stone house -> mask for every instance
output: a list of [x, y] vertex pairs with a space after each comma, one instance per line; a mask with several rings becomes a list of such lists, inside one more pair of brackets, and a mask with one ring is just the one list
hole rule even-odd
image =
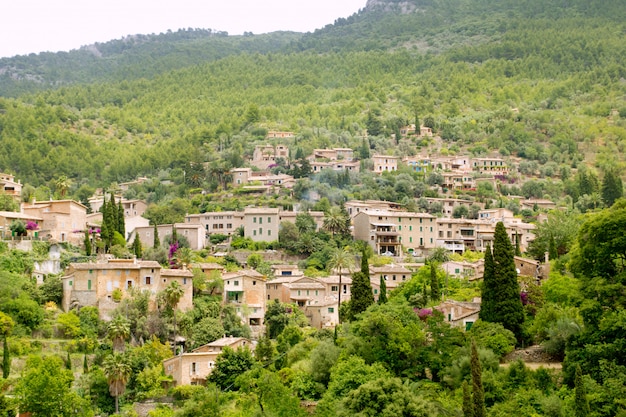
[[249, 339], [237, 337], [224, 337], [215, 341], [199, 347], [193, 350], [167, 359], [163, 361], [163, 365], [165, 373], [173, 378], [175, 386], [182, 385], [204, 385], [208, 377], [214, 368], [217, 357], [222, 353], [225, 347], [233, 349], [252, 347], [252, 343]]
[[223, 298], [224, 303], [232, 304], [236, 307], [237, 315], [241, 318], [243, 322], [251, 326], [254, 333], [259, 333], [262, 329], [265, 312], [267, 295], [266, 284], [267, 280], [265, 276], [251, 269], [245, 269], [234, 272], [227, 272], [222, 274], [222, 280], [224, 281]]
[[11, 196], [17, 202], [21, 202], [21, 197], [22, 185], [19, 179], [16, 183], [15, 178], [12, 174], [4, 173], [0, 173], [0, 189], [3, 194]]
[[378, 255], [402, 256], [404, 247], [409, 254], [422, 254], [436, 247], [437, 225], [435, 216], [427, 213], [421, 213], [385, 210], [375, 210], [373, 211], [362, 211], [353, 218], [353, 232], [355, 239], [366, 241]]
[[[392, 263], [387, 265], [377, 266], [369, 266], [370, 274], [370, 279], [373, 285], [380, 286], [380, 281], [381, 277], [385, 280], [386, 288], [388, 292], [398, 287], [399, 283], [405, 282], [411, 279], [412, 273], [410, 270], [401, 265]], [[376, 292], [374, 295], [378, 295]]]
[[37, 224], [37, 230], [28, 233], [33, 237], [40, 237], [42, 225], [43, 225], [43, 219], [39, 217], [26, 214], [20, 212], [0, 211], [0, 230], [2, 239], [12, 239], [12, 232], [10, 228], [12, 223], [18, 221], [22, 221], [25, 225], [29, 222]]
[[384, 172], [392, 172], [397, 171], [398, 167], [398, 162], [400, 158], [396, 156], [388, 155], [372, 155], [373, 165], [373, 172], [380, 174]]
[[463, 302], [452, 300], [447, 300], [443, 302], [435, 308], [441, 312], [444, 316], [445, 320], [449, 322], [451, 326], [460, 328], [465, 330], [469, 330], [479, 317], [480, 307], [480, 298], [476, 298], [471, 302]]
[[51, 239], [61, 242], [68, 242], [80, 246], [84, 239], [84, 232], [87, 228], [87, 207], [80, 203], [72, 200], [51, 200], [53, 201], [34, 202], [22, 205], [22, 210], [25, 215], [43, 219], [39, 235], [42, 239]]
[[254, 241], [273, 241], [278, 240], [278, 234], [280, 222], [279, 213], [279, 208], [255, 207], [247, 207], [244, 211], [243, 221], [244, 229], [244, 236], [250, 238]]
[[131, 290], [148, 291], [150, 295], [149, 307], [152, 311], [156, 309], [156, 298], [158, 293], [175, 281], [185, 290], [176, 308], [181, 311], [186, 311], [192, 308], [192, 296], [193, 292], [192, 279], [193, 275], [191, 271], [184, 269], [164, 269], [157, 261], [144, 261], [133, 259], [112, 259], [100, 262], [78, 263], [71, 263], [62, 278], [63, 286], [63, 294], [62, 307], [65, 312], [75, 307], [92, 306], [98, 307], [101, 318], [108, 319], [110, 314], [118, 305], [113, 295], [115, 290], [120, 290], [122, 298], [129, 297]]
[[276, 164], [278, 158], [283, 158], [287, 163], [289, 160], [289, 148], [286, 146], [281, 144], [275, 145], [265, 144], [267, 145], [257, 145], [254, 150], [252, 159], [250, 164], [262, 170], [267, 169], [272, 165]]

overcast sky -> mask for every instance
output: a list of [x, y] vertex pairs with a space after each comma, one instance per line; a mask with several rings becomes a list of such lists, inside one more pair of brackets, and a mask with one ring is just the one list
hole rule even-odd
[[97, 42], [104, 42], [132, 34], [145, 34], [165, 32], [169, 29], [175, 31], [181, 28], [199, 28], [226, 31], [233, 36], [247, 31], [257, 34], [281, 30], [308, 32], [334, 22], [337, 18], [350, 16], [365, 6], [367, 0], [146, 0], [3, 0], [0, 6], [0, 58], [32, 53], [66, 51]]

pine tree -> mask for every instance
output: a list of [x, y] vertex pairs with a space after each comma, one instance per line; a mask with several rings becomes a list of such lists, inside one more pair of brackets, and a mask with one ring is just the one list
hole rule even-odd
[[484, 397], [484, 389], [482, 383], [482, 374], [481, 365], [475, 341], [472, 338], [471, 349], [471, 367], [472, 389], [472, 401], [473, 417], [486, 417], [486, 411]]
[[383, 304], [387, 302], [388, 301], [387, 296], [386, 283], [384, 278], [381, 274], [380, 281], [380, 293], [379, 295], [378, 304]]
[[7, 338], [5, 335], [4, 339], [3, 360], [3, 366], [2, 364], [3, 372], [3, 379], [8, 379], [10, 374], [10, 369], [11, 363], [10, 352], [8, 344]]
[[463, 381], [462, 387], [463, 393], [463, 398], [462, 409], [464, 417], [474, 417], [473, 410], [472, 398], [470, 390], [467, 381]]
[[575, 417], [585, 417], [589, 415], [590, 409], [585, 390], [582, 372], [580, 365], [577, 364], [575, 374]]
[[494, 236], [493, 259], [493, 267], [488, 266], [487, 253], [485, 257], [485, 270], [483, 282], [483, 291], [480, 317], [486, 321], [501, 323], [506, 329], [511, 330], [520, 342], [522, 338], [522, 327], [524, 319], [523, 307], [520, 298], [520, 288], [517, 278], [517, 273], [514, 261], [514, 251], [504, 226], [502, 222], [497, 222]]
[[616, 173], [614, 169], [609, 169], [605, 174], [602, 182], [601, 189], [602, 199], [604, 203], [607, 207], [611, 207], [615, 201], [623, 196], [623, 185], [620, 176]]
[[437, 265], [435, 261], [430, 261], [430, 285], [431, 289], [430, 296], [431, 300], [436, 301], [441, 301], [441, 292], [439, 282], [437, 275]]
[[154, 236], [153, 247], [154, 249], [158, 249], [160, 246], [160, 241], [158, 232], [158, 228], [156, 224], [154, 224]]

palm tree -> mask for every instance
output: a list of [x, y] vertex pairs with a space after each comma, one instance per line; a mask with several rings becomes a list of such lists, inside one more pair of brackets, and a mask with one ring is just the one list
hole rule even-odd
[[175, 354], [176, 344], [177, 325], [176, 320], [176, 307], [184, 294], [186, 290], [176, 281], [172, 281], [163, 291], [163, 299], [167, 307], [172, 310], [174, 323], [174, 352]]
[[183, 269], [191, 264], [193, 260], [193, 252], [190, 248], [184, 247], [180, 247], [176, 252], [174, 256], [175, 262], [178, 267]]
[[71, 180], [66, 176], [64, 175], [55, 180], [55, 187], [58, 192], [60, 197], [62, 198], [64, 197], [71, 186]]
[[119, 414], [119, 396], [124, 393], [126, 386], [132, 372], [132, 369], [126, 357], [122, 354], [116, 352], [106, 358], [103, 363], [103, 370], [109, 385], [109, 392], [115, 399], [116, 414]]
[[107, 331], [108, 336], [111, 340], [113, 344], [113, 348], [115, 352], [119, 352], [124, 351], [125, 345], [125, 341], [130, 335], [130, 323], [127, 319], [120, 315], [116, 315], [109, 323]]
[[[345, 248], [338, 248], [334, 250], [328, 263], [328, 267], [332, 270], [337, 268], [339, 277], [338, 300], [338, 310], [341, 305], [342, 279], [342, 270], [346, 269], [349, 270], [353, 268], [355, 263], [354, 259], [354, 255]], [[340, 324], [340, 317], [339, 322]]]
[[333, 206], [328, 212], [325, 216], [323, 223], [323, 229], [331, 233], [333, 237], [337, 234], [347, 234], [349, 230], [348, 225], [348, 219], [345, 214], [343, 210], [337, 206]]

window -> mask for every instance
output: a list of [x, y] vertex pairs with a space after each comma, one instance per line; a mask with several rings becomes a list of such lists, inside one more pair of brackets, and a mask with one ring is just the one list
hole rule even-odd
[[271, 217], [268, 217], [267, 219], [267, 223], [271, 223]]
[[301, 295], [301, 291], [299, 289], [297, 292], [298, 297], [299, 296]]
[[253, 282], [253, 286], [256, 285], [256, 281], [254, 279]]
[[185, 277], [183, 277], [183, 285], [186, 285], [187, 283], [187, 278]]
[[400, 226], [402, 225], [398, 226], [398, 230], [401, 231], [402, 230], [402, 226]]
[[191, 373], [194, 374], [196, 373], [196, 364], [195, 362], [191, 364]]
[[147, 285], [151, 285], [151, 278], [152, 277], [148, 276], [146, 277], [145, 278], [145, 284]]
[[374, 289], [374, 294], [377, 295], [378, 294], [378, 290], [376, 289]]
[[254, 231], [253, 229], [253, 235], [256, 236], [257, 234], [256, 228]]
[[328, 309], [328, 313], [334, 313], [334, 309], [333, 307], [329, 307]]
[[133, 284], [134, 283], [130, 280], [128, 280], [127, 283], [127, 289], [128, 289], [132, 288]]
[[262, 235], [263, 231], [263, 228], [259, 228], [259, 235]]
[[234, 281], [234, 286], [239, 286], [239, 281], [237, 280]]
[[253, 217], [253, 223], [257, 223], [257, 218], [255, 217]]
[[[331, 286], [331, 291], [333, 292], [338, 291], [338, 286]], [[71, 282], [70, 280], [70, 284], [71, 286]]]
[[68, 285], [71, 286], [73, 285], [73, 281], [70, 280]]
[[88, 290], [89, 290], [93, 289], [91, 288], [92, 286], [92, 281], [90, 280], [88, 280]]
[[268, 236], [271, 236], [271, 230], [268, 230]]

